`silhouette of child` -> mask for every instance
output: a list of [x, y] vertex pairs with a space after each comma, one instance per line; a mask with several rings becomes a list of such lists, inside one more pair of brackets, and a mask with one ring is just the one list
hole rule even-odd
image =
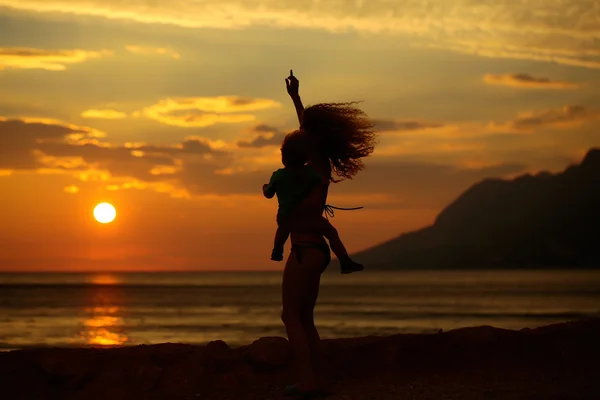
[[[263, 193], [266, 198], [270, 199], [277, 195], [278, 203], [277, 222], [278, 226], [275, 236], [271, 259], [275, 261], [283, 261], [284, 246], [289, 236], [291, 229], [293, 211], [310, 192], [317, 186], [323, 183], [323, 178], [311, 166], [306, 165], [309, 155], [308, 143], [299, 131], [287, 135], [281, 149], [283, 168], [278, 170], [273, 173], [269, 183], [263, 185]], [[314, 218], [306, 218], [302, 221], [303, 229], [310, 229], [320, 232], [330, 243], [330, 247], [341, 263], [341, 273], [345, 274], [363, 270], [363, 266], [351, 260], [334, 226], [322, 216]]]

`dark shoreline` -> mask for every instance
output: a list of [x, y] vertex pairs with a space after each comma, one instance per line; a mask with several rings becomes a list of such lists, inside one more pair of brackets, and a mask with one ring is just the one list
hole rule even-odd
[[[516, 331], [487, 327], [462, 328], [435, 334], [402, 334], [390, 336], [324, 340], [325, 372], [334, 393], [329, 399], [532, 399], [600, 399], [600, 323], [600, 319], [587, 319]], [[282, 338], [262, 338], [252, 344], [231, 349], [223, 341], [214, 341], [205, 346], [199, 346], [171, 343], [115, 348], [43, 348], [0, 352], [0, 381], [2, 397], [10, 400], [29, 399], [111, 399], [234, 399], [245, 400], [282, 398], [280, 391], [285, 384], [293, 382], [288, 342]]]

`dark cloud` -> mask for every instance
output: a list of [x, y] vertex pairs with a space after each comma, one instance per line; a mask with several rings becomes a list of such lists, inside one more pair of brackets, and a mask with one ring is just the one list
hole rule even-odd
[[373, 121], [376, 130], [383, 131], [412, 131], [431, 128], [440, 128], [444, 126], [444, 124], [412, 120], [383, 120], [375, 119]]
[[526, 73], [515, 73], [511, 74], [486, 74], [483, 79], [485, 83], [492, 85], [501, 85], [514, 87], [531, 88], [538, 88], [545, 89], [543, 88], [556, 89], [567, 89], [580, 87], [582, 85], [578, 83], [554, 80], [542, 77], [538, 78]]
[[75, 145], [67, 143], [38, 143], [38, 149], [48, 156], [57, 158], [66, 157], [78, 157], [84, 160], [90, 166], [97, 165], [101, 168], [109, 171], [111, 175], [116, 177], [125, 176], [147, 181], [153, 181], [160, 180], [160, 176], [151, 174], [151, 170], [157, 166], [171, 166], [175, 165], [174, 159], [168, 156], [154, 155], [148, 155], [138, 156], [134, 155], [135, 149], [123, 147], [107, 147], [89, 143], [81, 145]]
[[179, 154], [196, 154], [200, 155], [205, 154], [215, 154], [222, 155], [226, 154], [225, 152], [213, 149], [208, 142], [198, 139], [187, 139], [179, 146], [166, 146], [144, 145], [133, 148], [136, 150], [151, 154], [167, 154], [173, 156]]
[[520, 116], [511, 121], [507, 125], [511, 128], [517, 130], [532, 130], [545, 127], [556, 127], [567, 126], [578, 123], [600, 118], [600, 109], [594, 109], [579, 105], [568, 105], [561, 108], [546, 110], [541, 112]]
[[67, 126], [47, 124], [36, 122], [32, 122], [28, 123], [21, 120], [7, 120], [0, 118], [0, 168], [11, 169], [35, 169], [42, 166], [33, 152], [38, 148], [40, 140], [59, 140], [70, 134], [85, 134], [86, 132]]
[[[115, 177], [128, 177], [145, 182], [167, 181], [194, 194], [255, 194], [260, 197], [260, 186], [270, 178], [271, 170], [248, 170], [239, 172], [233, 169], [233, 154], [212, 148], [203, 139], [189, 139], [177, 146], [140, 145], [135, 147], [111, 146], [95, 142], [89, 143], [66, 141], [64, 136], [72, 134], [88, 135], [88, 131], [84, 128], [38, 123], [28, 123], [16, 120], [1, 120], [0, 125], [0, 167], [6, 169], [35, 169], [46, 166], [47, 158], [56, 160], [78, 158], [86, 163], [78, 165], [65, 165], [63, 169], [78, 169], [93, 168], [107, 170]], [[501, 177], [519, 172], [525, 168], [521, 165], [509, 164], [478, 168], [462, 168], [447, 164], [439, 165], [421, 162], [400, 161], [393, 157], [377, 157], [366, 160], [367, 167], [355, 179], [332, 185], [332, 194], [384, 194], [390, 197], [398, 207], [442, 207], [475, 182], [488, 177]], [[273, 129], [265, 125], [256, 127], [255, 131], [267, 132]], [[162, 167], [171, 171], [166, 173], [156, 174], [152, 170]], [[37, 158], [34, 150], [44, 155], [44, 159]]]
[[[56, 163], [46, 164], [51, 160], [71, 159], [75, 158], [83, 160], [88, 167], [108, 170], [114, 177], [130, 177], [145, 181], [157, 181], [165, 177], [152, 173], [153, 167], [176, 166], [175, 158], [185, 158], [191, 156], [186, 162], [201, 166], [212, 174], [215, 169], [224, 167], [223, 160], [228, 161], [228, 153], [212, 149], [209, 144], [199, 139], [188, 139], [178, 146], [162, 146], [146, 145], [134, 147], [112, 146], [95, 142], [80, 143], [66, 140], [69, 135], [78, 134], [90, 140], [91, 132], [85, 129], [50, 123], [27, 122], [20, 120], [1, 120], [0, 121], [0, 169], [25, 169], [34, 170], [45, 167], [56, 167]], [[71, 166], [60, 166], [56, 168], [79, 170], [85, 169], [85, 165], [75, 164]], [[208, 155], [220, 161], [206, 161], [201, 158]], [[43, 161], [38, 157], [41, 153], [44, 157]]]
[[238, 147], [247, 148], [261, 148], [269, 146], [280, 146], [282, 142], [285, 137], [286, 133], [281, 131], [276, 128], [263, 124], [261, 124], [254, 127], [251, 131], [258, 133], [267, 133], [265, 134], [260, 134], [251, 140], [242, 141], [238, 141], [237, 144]]
[[278, 129], [275, 128], [265, 124], [259, 124], [253, 128], [253, 131], [258, 132], [270, 133], [275, 132], [279, 132]]
[[282, 142], [285, 137], [285, 133], [278, 133], [272, 136], [260, 135], [253, 139], [249, 141], [238, 141], [237, 144], [239, 147], [254, 148], [261, 148], [269, 146], [280, 146]]
[[242, 106], [251, 104], [255, 103], [256, 100], [254, 98], [236, 97], [231, 100], [231, 105], [236, 106]]
[[55, 157], [80, 157], [88, 163], [102, 163], [114, 161], [123, 162], [134, 162], [141, 159], [152, 165], [174, 165], [172, 157], [149, 155], [139, 157], [132, 154], [132, 150], [138, 150], [136, 149], [121, 147], [111, 147], [101, 146], [97, 144], [88, 143], [81, 145], [72, 144], [64, 142], [42, 142], [37, 145], [37, 148], [47, 155]]

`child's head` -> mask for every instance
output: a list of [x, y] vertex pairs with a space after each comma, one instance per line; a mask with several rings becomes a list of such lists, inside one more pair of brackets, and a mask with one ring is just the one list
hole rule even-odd
[[363, 163], [361, 159], [373, 153], [376, 140], [376, 135], [373, 129], [374, 125], [364, 112], [352, 105], [355, 103], [323, 103], [307, 107], [304, 112], [301, 127], [315, 142], [315, 150], [329, 158], [334, 173], [343, 178], [351, 178], [363, 168]]
[[281, 148], [282, 162], [285, 167], [301, 167], [307, 163], [309, 155], [309, 149], [308, 138], [304, 132], [297, 130], [286, 135]]

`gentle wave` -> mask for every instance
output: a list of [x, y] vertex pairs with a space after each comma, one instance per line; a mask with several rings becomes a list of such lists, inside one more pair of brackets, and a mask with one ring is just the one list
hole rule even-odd
[[[165, 342], [203, 344], [212, 340], [222, 339], [232, 346], [247, 344], [261, 336], [286, 336], [280, 319], [281, 305], [280, 273], [199, 273], [195, 274], [0, 274], [0, 350], [45, 346], [76, 347], [147, 344]], [[511, 330], [600, 315], [600, 271], [515, 271], [367, 272], [348, 277], [332, 274], [324, 276], [315, 316], [322, 338], [433, 332], [468, 326], [491, 325]]]

